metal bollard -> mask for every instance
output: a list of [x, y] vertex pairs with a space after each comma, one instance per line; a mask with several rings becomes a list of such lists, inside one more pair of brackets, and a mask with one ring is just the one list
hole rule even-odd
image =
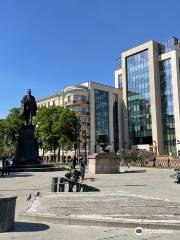
[[51, 191], [52, 192], [57, 192], [58, 178], [59, 177], [52, 177]]

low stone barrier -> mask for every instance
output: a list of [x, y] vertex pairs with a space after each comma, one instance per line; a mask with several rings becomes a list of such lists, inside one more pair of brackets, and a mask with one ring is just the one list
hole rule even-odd
[[17, 196], [6, 196], [0, 195], [0, 232], [6, 232], [12, 230], [14, 226], [15, 211], [16, 201]]

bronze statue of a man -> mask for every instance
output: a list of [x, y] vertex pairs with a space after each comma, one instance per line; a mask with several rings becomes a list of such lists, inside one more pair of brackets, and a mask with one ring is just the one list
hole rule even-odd
[[21, 101], [21, 116], [24, 116], [26, 121], [26, 125], [32, 125], [32, 117], [36, 115], [37, 107], [36, 101], [34, 96], [31, 95], [31, 89], [28, 89], [27, 94], [28, 95], [25, 95]]

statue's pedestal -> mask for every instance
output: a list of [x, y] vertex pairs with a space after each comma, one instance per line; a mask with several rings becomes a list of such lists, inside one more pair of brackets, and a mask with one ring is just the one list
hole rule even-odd
[[89, 163], [89, 172], [93, 174], [108, 174], [119, 173], [120, 164], [119, 157], [114, 153], [100, 153], [98, 154], [89, 155], [88, 157]]
[[37, 164], [38, 162], [38, 147], [37, 140], [34, 135], [34, 126], [30, 125], [31, 126], [23, 126], [17, 143], [17, 150], [15, 164]]

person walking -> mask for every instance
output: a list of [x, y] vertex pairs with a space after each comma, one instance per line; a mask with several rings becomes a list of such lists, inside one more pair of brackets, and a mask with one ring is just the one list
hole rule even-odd
[[75, 154], [72, 160], [72, 168], [75, 169], [77, 161], [76, 158]]
[[157, 166], [156, 165], [156, 157], [154, 157], [153, 160], [153, 167]]
[[81, 155], [80, 156], [79, 160], [80, 162], [80, 171], [81, 173], [80, 178], [80, 182], [83, 182], [84, 181], [85, 173], [85, 168], [86, 164], [85, 166], [85, 161]]
[[5, 160], [5, 173], [8, 177], [10, 174], [10, 172], [12, 164], [12, 157], [11, 156]]

